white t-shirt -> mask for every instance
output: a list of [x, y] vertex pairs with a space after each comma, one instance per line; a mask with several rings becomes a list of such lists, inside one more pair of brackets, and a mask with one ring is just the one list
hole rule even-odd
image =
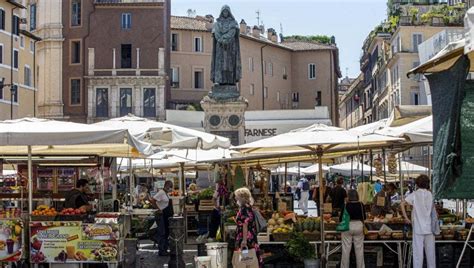
[[164, 210], [169, 204], [169, 198], [165, 191], [161, 189], [161, 190], [157, 191], [159, 192], [152, 197], [156, 200], [158, 208], [161, 210]]
[[409, 204], [413, 206], [412, 215], [413, 232], [419, 235], [423, 235], [432, 234], [431, 218], [431, 214], [433, 206], [433, 198], [432, 193], [425, 189], [418, 189], [418, 190], [408, 195], [405, 200]]

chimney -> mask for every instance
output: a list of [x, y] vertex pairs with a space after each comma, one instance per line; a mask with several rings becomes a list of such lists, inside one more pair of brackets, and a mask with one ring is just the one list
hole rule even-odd
[[260, 36], [260, 28], [258, 26], [254, 26], [252, 31], [252, 35], [257, 38], [261, 37]]
[[240, 33], [242, 34], [246, 34], [247, 32], [247, 26], [246, 22], [242, 19], [240, 23]]
[[277, 43], [278, 43], [278, 37], [276, 33], [277, 32], [273, 32], [272, 36], [271, 37], [271, 41]]
[[273, 35], [275, 30], [273, 28], [269, 28], [267, 31], [267, 39], [270, 40], [272, 39], [272, 35]]

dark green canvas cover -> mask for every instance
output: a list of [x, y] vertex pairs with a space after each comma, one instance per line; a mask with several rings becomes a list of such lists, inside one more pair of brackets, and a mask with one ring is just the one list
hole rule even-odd
[[[459, 180], [462, 173], [462, 147], [463, 143], [461, 137], [464, 133], [464, 140], [474, 135], [474, 132], [470, 132], [466, 129], [462, 132], [461, 123], [461, 108], [466, 109], [463, 105], [466, 80], [469, 66], [469, 60], [465, 57], [461, 57], [451, 69], [442, 72], [426, 75], [429, 82], [432, 96], [433, 122], [433, 190], [435, 198], [453, 198], [454, 195], [460, 195], [460, 192], [456, 193], [456, 190], [463, 188], [465, 179]], [[474, 198], [474, 191], [470, 191], [471, 198]], [[467, 147], [464, 153], [469, 154]], [[467, 173], [474, 173], [474, 169]], [[461, 191], [465, 194], [468, 192]]]

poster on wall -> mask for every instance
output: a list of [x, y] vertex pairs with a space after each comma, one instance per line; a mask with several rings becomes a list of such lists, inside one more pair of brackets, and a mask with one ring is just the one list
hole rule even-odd
[[30, 258], [32, 263], [63, 263], [96, 262], [117, 262], [119, 254], [118, 242], [119, 236], [119, 226], [116, 224], [84, 224], [81, 222], [70, 221], [68, 222], [53, 221], [49, 222], [30, 222], [30, 239], [31, 243], [30, 252]]
[[22, 256], [22, 240], [23, 224], [20, 219], [0, 219], [0, 262], [16, 262], [20, 260]]

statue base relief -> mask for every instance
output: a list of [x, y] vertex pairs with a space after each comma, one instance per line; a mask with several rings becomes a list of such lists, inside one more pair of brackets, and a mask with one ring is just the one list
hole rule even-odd
[[[225, 98], [227, 100], [211, 98], [211, 93], [209, 96], [205, 96], [201, 101], [201, 106], [205, 113], [204, 128], [207, 132], [226, 137], [231, 140], [232, 145], [237, 145], [245, 143], [245, 112], [248, 106], [248, 101], [244, 98], [238, 95], [238, 90], [236, 91], [237, 95], [230, 98]], [[216, 96], [213, 93], [212, 96]]]
[[212, 86], [212, 91], [209, 92], [208, 95], [211, 99], [213, 99], [217, 101], [233, 101], [237, 100], [240, 96], [240, 94], [237, 86], [235, 85], [222, 85], [216, 84]]

